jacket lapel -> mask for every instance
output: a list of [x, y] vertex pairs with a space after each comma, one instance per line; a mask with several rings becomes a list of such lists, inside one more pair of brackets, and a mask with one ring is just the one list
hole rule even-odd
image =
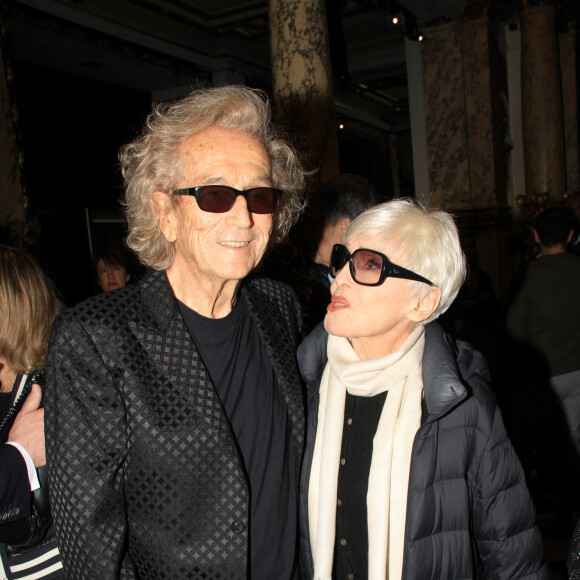
[[252, 284], [249, 284], [242, 289], [242, 295], [248, 307], [257, 329], [260, 339], [264, 345], [277, 380], [284, 396], [293, 427], [294, 445], [297, 471], [299, 470], [303, 451], [305, 426], [304, 404], [295, 351], [295, 339], [291, 334], [287, 325], [275, 301], [265, 293], [261, 291]]
[[188, 331], [164, 272], [152, 272], [141, 283], [141, 302], [139, 315], [135, 321], [130, 324], [135, 335], [147, 353], [147, 360], [155, 366], [159, 374], [158, 384], [152, 384], [148, 387], [153, 391], [157, 389], [171, 389], [176, 395], [183, 396], [192, 407], [198, 417], [203, 417], [204, 422], [219, 433], [220, 438], [231, 441], [233, 436], [230, 430], [228, 421], [210, 376]]

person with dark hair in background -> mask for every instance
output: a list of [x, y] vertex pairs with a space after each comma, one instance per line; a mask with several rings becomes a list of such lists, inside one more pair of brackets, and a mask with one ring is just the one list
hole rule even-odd
[[44, 411], [41, 407], [41, 386], [44, 382], [43, 367], [45, 362], [51, 325], [62, 306], [50, 281], [33, 258], [23, 250], [0, 245], [0, 578], [22, 578], [31, 573], [48, 580], [62, 577], [62, 564], [56, 542], [48, 500], [48, 482], [45, 453], [44, 424]]
[[94, 271], [97, 285], [105, 292], [124, 287], [130, 281], [130, 275], [128, 271], [128, 261], [124, 252], [120, 250], [104, 250], [96, 255], [94, 259]]
[[379, 196], [373, 185], [365, 177], [346, 173], [338, 176], [332, 181], [322, 184], [307, 211], [307, 224], [310, 228], [308, 234], [313, 243], [313, 251], [312, 260], [309, 266], [309, 272], [312, 279], [312, 291], [310, 297], [310, 304], [307, 310], [307, 329], [311, 329], [324, 318], [330, 299], [330, 289], [329, 264], [331, 252], [334, 245], [343, 242], [345, 233], [350, 224], [359, 214], [380, 202]]
[[535, 354], [541, 356], [548, 368], [550, 384], [560, 403], [566, 418], [571, 440], [580, 455], [580, 302], [578, 298], [580, 286], [580, 257], [565, 250], [572, 239], [575, 221], [573, 211], [564, 207], [551, 207], [541, 212], [537, 218], [534, 230], [534, 237], [541, 250], [541, 255], [528, 266], [521, 284], [508, 309], [507, 320], [507, 330], [516, 341], [529, 345]]
[[151, 270], [140, 282], [94, 297], [66, 311], [55, 321], [49, 351], [46, 395], [47, 447], [53, 508], [66, 574], [72, 578], [94, 579], [269, 578], [292, 580], [298, 577], [297, 490], [303, 447], [305, 423], [302, 387], [296, 361], [296, 349], [302, 328], [300, 305], [293, 291], [285, 284], [251, 276], [270, 244], [283, 239], [303, 208], [304, 171], [295, 152], [272, 126], [270, 106], [262, 92], [237, 85], [200, 90], [173, 104], [156, 107], [140, 137], [122, 149], [120, 157], [126, 185], [125, 204], [129, 230], [127, 244]]

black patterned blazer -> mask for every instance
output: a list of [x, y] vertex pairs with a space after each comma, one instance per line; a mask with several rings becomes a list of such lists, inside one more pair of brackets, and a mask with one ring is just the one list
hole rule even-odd
[[[92, 298], [62, 313], [53, 326], [48, 356], [46, 395], [46, 438], [52, 508], [65, 568], [68, 578], [109, 580], [114, 578], [233, 579], [247, 576], [249, 497], [248, 485], [236, 442], [216, 391], [184, 323], [164, 272], [152, 272], [142, 282]], [[299, 303], [290, 287], [270, 280], [259, 279], [243, 284], [240, 295], [249, 308], [286, 401], [293, 428], [297, 471], [301, 461], [305, 420], [302, 393], [295, 354], [302, 323]]]

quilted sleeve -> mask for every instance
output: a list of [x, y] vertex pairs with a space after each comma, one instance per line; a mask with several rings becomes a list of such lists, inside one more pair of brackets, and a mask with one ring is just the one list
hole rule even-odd
[[125, 552], [127, 532], [123, 481], [126, 440], [126, 410], [116, 386], [97, 348], [84, 327], [70, 310], [62, 314], [55, 323], [52, 330], [47, 364], [46, 407], [46, 448], [49, 467], [50, 498], [65, 570], [69, 578], [97, 579], [134, 578], [135, 574]]
[[496, 580], [541, 579], [549, 580], [550, 576], [547, 565], [543, 563], [543, 547], [540, 531], [535, 525], [535, 511], [527, 489], [522, 468], [505, 430], [499, 409], [496, 405], [491, 428], [480, 463], [474, 489], [474, 512], [473, 519], [474, 535], [483, 569], [483, 578]]

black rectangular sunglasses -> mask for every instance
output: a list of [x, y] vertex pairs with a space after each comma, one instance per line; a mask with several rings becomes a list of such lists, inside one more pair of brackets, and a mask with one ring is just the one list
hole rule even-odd
[[246, 200], [249, 212], [260, 214], [269, 214], [275, 211], [282, 196], [282, 191], [272, 187], [256, 187], [247, 189], [242, 191], [225, 185], [205, 185], [189, 188], [179, 189], [174, 192], [177, 195], [187, 195], [194, 196], [200, 209], [207, 212], [218, 213], [225, 213], [232, 209], [238, 196], [242, 195]]
[[421, 282], [433, 286], [431, 281], [413, 272], [393, 263], [383, 254], [374, 250], [362, 248], [357, 249], [351, 254], [344, 244], [334, 244], [330, 259], [330, 274], [334, 279], [348, 261], [351, 276], [356, 283], [367, 286], [380, 286], [387, 277], [407, 279]]

